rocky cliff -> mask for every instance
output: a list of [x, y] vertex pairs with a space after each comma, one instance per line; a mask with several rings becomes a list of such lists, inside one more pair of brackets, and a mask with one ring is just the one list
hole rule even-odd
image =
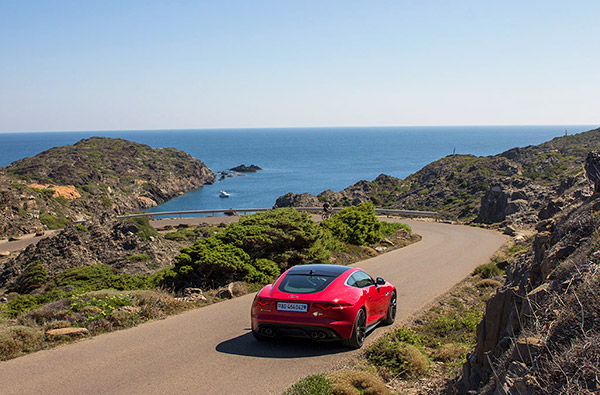
[[152, 207], [215, 180], [215, 174], [200, 161], [181, 151], [171, 148], [154, 149], [148, 146], [120, 139], [93, 137], [71, 145], [52, 148], [33, 157], [20, 160], [0, 170], [0, 236], [19, 235], [47, 227], [59, 227], [70, 220], [82, 220], [103, 212], [122, 213]]
[[372, 181], [361, 181], [339, 192], [325, 191], [316, 196], [305, 194], [299, 196], [290, 193], [279, 198], [276, 203], [280, 207], [310, 203], [314, 205], [325, 200], [336, 206], [354, 205], [370, 200], [378, 207], [439, 211], [444, 217], [484, 223], [500, 223], [504, 221], [523, 226], [532, 226], [542, 217], [550, 217], [571, 201], [588, 192], [583, 167], [588, 151], [600, 149], [600, 128], [583, 133], [556, 138], [540, 145], [512, 149], [498, 155], [483, 157], [468, 155], [451, 155], [434, 162], [403, 180], [382, 174]]
[[[600, 235], [600, 192], [571, 201], [555, 214], [537, 223], [531, 250], [522, 255], [508, 268], [506, 283], [489, 299], [484, 317], [477, 329], [478, 342], [476, 348], [468, 355], [461, 383], [463, 392], [474, 389], [477, 393], [496, 394], [525, 394], [542, 393], [546, 394], [597, 393], [600, 389], [598, 370], [600, 363]], [[597, 189], [600, 183], [594, 176], [595, 166], [587, 165], [587, 176]], [[595, 163], [598, 151], [588, 155], [588, 163]]]
[[154, 230], [143, 219], [119, 221], [107, 214], [102, 214], [99, 218], [87, 221], [85, 225], [69, 225], [55, 236], [43, 239], [37, 243], [29, 246], [17, 256], [8, 260], [4, 264], [0, 264], [0, 284], [4, 284], [10, 281], [18, 285], [19, 277], [30, 264], [40, 264], [45, 270], [49, 280], [65, 270], [77, 267], [98, 264], [108, 264], [121, 273], [138, 274], [151, 273], [163, 267], [169, 266], [181, 247], [181, 245], [158, 236]]

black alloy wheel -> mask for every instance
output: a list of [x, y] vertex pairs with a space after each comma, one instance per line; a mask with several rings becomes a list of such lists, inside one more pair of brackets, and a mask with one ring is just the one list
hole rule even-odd
[[389, 304], [387, 314], [384, 320], [383, 319], [383, 323], [387, 325], [391, 325], [395, 320], [397, 311], [397, 298], [396, 293], [394, 290], [391, 296]]
[[364, 309], [360, 309], [356, 317], [352, 334], [349, 339], [344, 339], [344, 345], [351, 348], [356, 349], [361, 348], [364, 342], [366, 335], [366, 314]]

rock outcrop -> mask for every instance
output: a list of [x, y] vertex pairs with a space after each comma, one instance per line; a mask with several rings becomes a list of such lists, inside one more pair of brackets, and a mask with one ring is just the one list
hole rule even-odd
[[121, 222], [106, 215], [97, 220], [89, 221], [86, 225], [68, 226], [56, 236], [40, 240], [37, 244], [29, 246], [17, 256], [8, 260], [4, 265], [0, 266], [0, 285], [10, 281], [15, 281], [27, 266], [34, 262], [41, 265], [45, 270], [49, 280], [61, 272], [70, 268], [103, 263], [110, 265], [122, 273], [136, 274], [151, 273], [162, 267], [172, 264], [172, 259], [178, 252], [181, 245], [161, 238], [147, 237], [141, 231], [141, 225], [131, 222]]
[[565, 205], [557, 215], [539, 222], [531, 251], [522, 255], [507, 270], [507, 282], [488, 300], [484, 316], [477, 329], [477, 346], [468, 356], [463, 368], [462, 391], [472, 390], [485, 394], [588, 393], [600, 390], [597, 369], [599, 358], [595, 355], [600, 349], [594, 342], [600, 338], [600, 271], [596, 270], [600, 262], [600, 236], [597, 231], [600, 226], [600, 195], [596, 194], [584, 201], [575, 200]]
[[230, 171], [246, 173], [253, 173], [264, 169], [261, 168], [253, 164], [249, 166], [247, 166], [244, 164], [237, 166], [230, 169], [229, 168]]
[[72, 220], [81, 220], [105, 212], [116, 214], [152, 207], [178, 196], [183, 193], [214, 182], [216, 175], [200, 161], [181, 151], [171, 148], [154, 149], [148, 146], [120, 139], [93, 137], [71, 145], [52, 148], [33, 157], [20, 160], [0, 170], [0, 236], [17, 235], [34, 232], [41, 227], [55, 227]]
[[290, 193], [279, 197], [276, 201], [275, 206], [278, 207], [318, 207], [322, 205], [318, 198], [314, 196], [307, 193], [299, 194], [294, 194], [290, 192]]

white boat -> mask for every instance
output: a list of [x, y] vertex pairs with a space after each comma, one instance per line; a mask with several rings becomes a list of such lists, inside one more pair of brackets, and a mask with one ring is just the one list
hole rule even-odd
[[223, 198], [227, 198], [230, 197], [230, 194], [223, 190], [220, 190], [220, 192], [219, 197]]

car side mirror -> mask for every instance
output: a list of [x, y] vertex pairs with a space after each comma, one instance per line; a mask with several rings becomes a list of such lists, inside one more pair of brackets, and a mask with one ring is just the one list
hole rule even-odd
[[381, 277], [377, 277], [376, 282], [377, 285], [385, 285], [385, 280], [382, 278]]

